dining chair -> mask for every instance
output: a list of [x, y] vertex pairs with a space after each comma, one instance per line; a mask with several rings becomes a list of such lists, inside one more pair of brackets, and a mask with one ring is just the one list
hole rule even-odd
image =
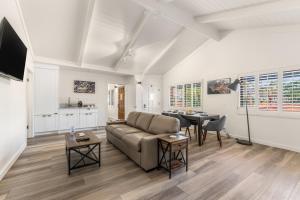
[[206, 140], [207, 132], [210, 131], [216, 131], [217, 133], [217, 137], [220, 144], [220, 147], [222, 147], [222, 142], [220, 134], [220, 131], [224, 128], [226, 119], [226, 116], [225, 115], [220, 118], [220, 119], [212, 121], [209, 121], [203, 128], [204, 131], [203, 142]]
[[180, 122], [180, 131], [182, 128], [186, 128], [185, 132], [185, 136], [188, 132], [189, 136], [190, 140], [191, 140], [191, 136], [189, 127], [191, 126], [191, 123], [179, 114], [171, 113], [169, 113], [169, 116], [172, 117], [177, 118]]
[[162, 115], [169, 116], [169, 113], [167, 112], [163, 112]]

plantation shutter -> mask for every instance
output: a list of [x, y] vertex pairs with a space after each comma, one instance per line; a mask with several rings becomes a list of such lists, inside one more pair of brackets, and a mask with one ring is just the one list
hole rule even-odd
[[192, 84], [185, 84], [184, 87], [184, 93], [185, 107], [191, 107], [192, 105]]
[[300, 70], [292, 70], [290, 71], [284, 71], [283, 74], [283, 92], [282, 107], [283, 111], [290, 112], [300, 112]]
[[169, 98], [170, 96], [170, 101], [169, 104], [170, 102], [170, 107], [175, 107], [176, 97], [176, 87], [175, 86], [171, 86], [170, 89], [170, 93]]
[[248, 105], [249, 106], [255, 106], [255, 101], [256, 99], [255, 94], [256, 96], [255, 89], [255, 76], [249, 75], [251, 76], [246, 76], [240, 77], [240, 107], [244, 107], [246, 104], [247, 101]]
[[193, 83], [192, 96], [192, 107], [200, 107], [201, 105], [201, 96], [202, 90], [201, 83], [199, 82], [197, 83]]
[[183, 107], [184, 105], [184, 89], [183, 85], [177, 85], [176, 96], [176, 107]]
[[278, 73], [269, 73], [265, 74], [260, 74], [259, 77], [259, 109], [265, 111], [277, 111], [278, 109]]

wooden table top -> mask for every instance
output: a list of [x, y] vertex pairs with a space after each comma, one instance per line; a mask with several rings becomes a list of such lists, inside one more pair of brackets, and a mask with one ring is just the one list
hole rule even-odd
[[82, 141], [78, 142], [76, 140], [75, 134], [79, 134], [75, 132], [73, 136], [71, 133], [66, 133], [65, 136], [66, 145], [67, 149], [72, 148], [81, 147], [96, 144], [98, 144], [102, 142], [94, 133], [90, 132], [84, 132], [90, 139], [86, 141]]
[[189, 139], [188, 138], [188, 137], [180, 135], [175, 137], [171, 137], [169, 136], [171, 135], [159, 138], [158, 139], [168, 143], [172, 143], [171, 144], [173, 143], [182, 142]]

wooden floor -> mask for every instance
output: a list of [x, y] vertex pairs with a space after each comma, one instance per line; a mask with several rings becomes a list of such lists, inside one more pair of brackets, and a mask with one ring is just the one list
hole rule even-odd
[[102, 152], [102, 165], [100, 169], [94, 166], [74, 172], [71, 176], [67, 176], [66, 159], [64, 149], [64, 135], [57, 135], [35, 138], [28, 141], [28, 147], [9, 171], [5, 178], [0, 183], [0, 200], [13, 199], [32, 200], [57, 199], [124, 199], [128, 200], [141, 199], [221, 199], [225, 200], [232, 199], [242, 200], [246, 199], [277, 200], [291, 199], [300, 200], [300, 154], [285, 150], [259, 145], [249, 147], [236, 144], [233, 139], [223, 138], [223, 149], [219, 148], [215, 135], [208, 135], [206, 144], [201, 147], [197, 146], [194, 138], [190, 145], [189, 159], [190, 165], [188, 173], [183, 170], [179, 171], [169, 181], [167, 172], [163, 170], [156, 170], [146, 173], [106, 141], [104, 132], [100, 131], [98, 136], [103, 139]]

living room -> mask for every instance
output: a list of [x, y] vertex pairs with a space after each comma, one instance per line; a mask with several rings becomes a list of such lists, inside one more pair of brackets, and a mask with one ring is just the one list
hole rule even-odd
[[0, 200], [13, 199], [222, 199], [300, 199], [300, 139], [298, 134], [300, 111], [300, 58], [298, 54], [300, 50], [300, 2], [296, 0], [144, 0], [59, 0], [1, 0], [0, 5], [0, 89], [1, 93], [0, 116], [2, 138], [0, 142]]

